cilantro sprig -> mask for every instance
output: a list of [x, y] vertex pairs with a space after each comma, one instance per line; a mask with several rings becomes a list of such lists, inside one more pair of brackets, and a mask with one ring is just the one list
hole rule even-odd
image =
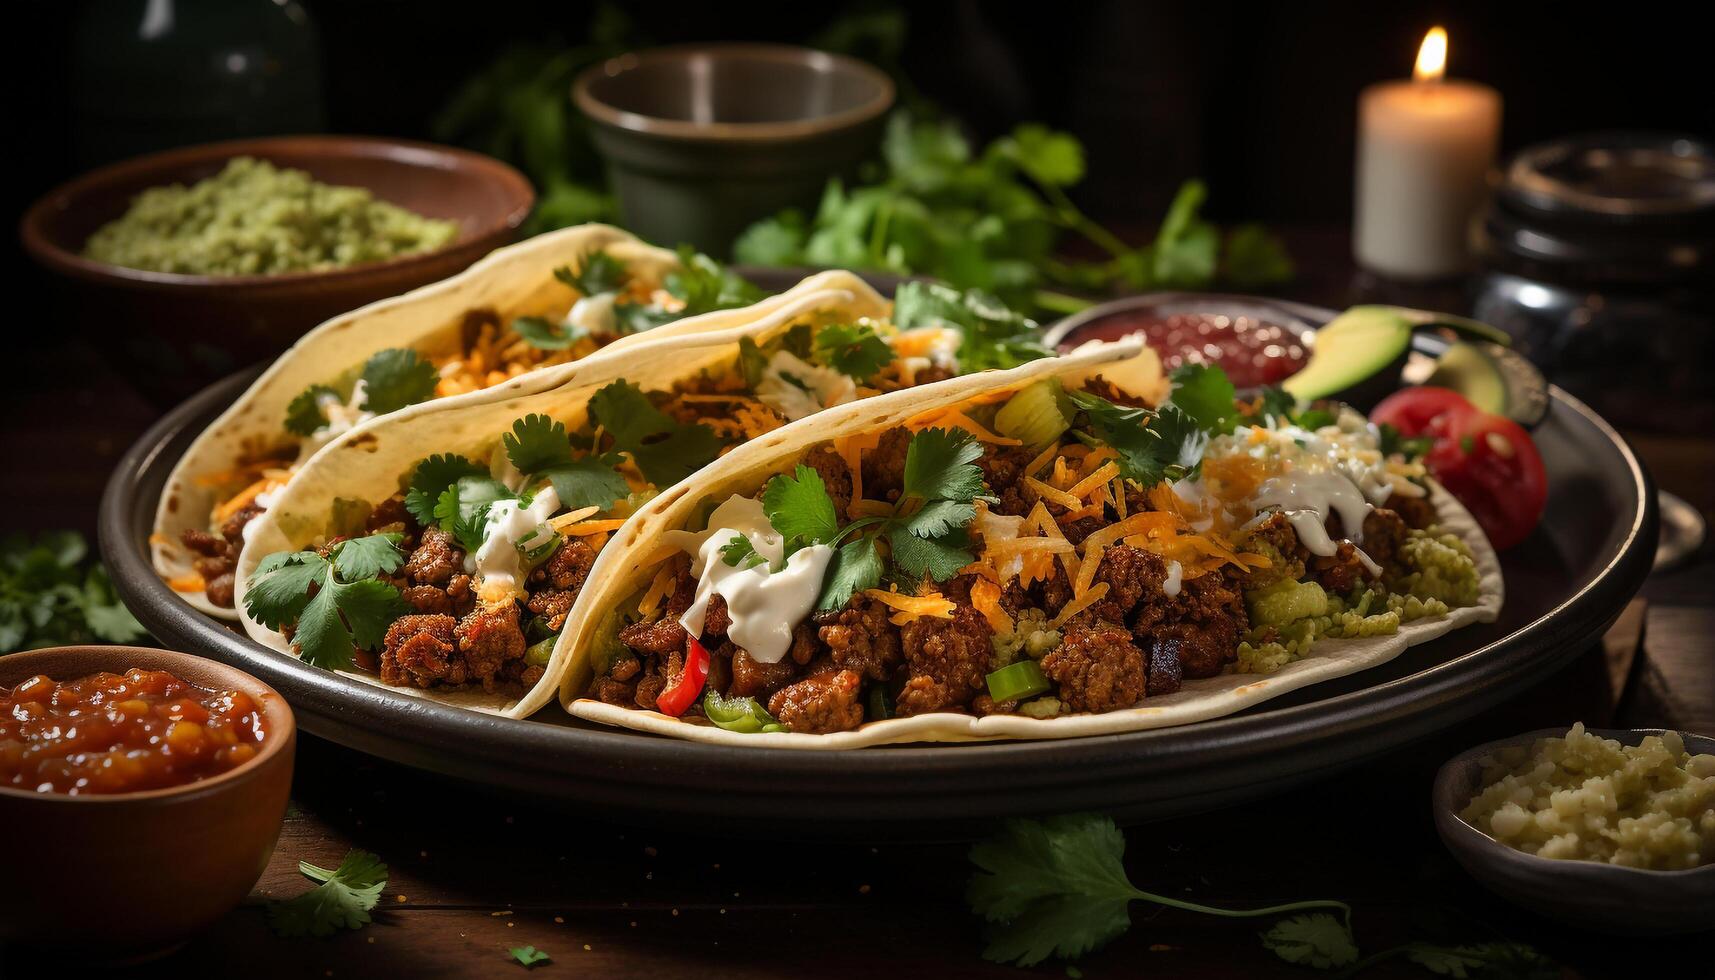
[[629, 486], [616, 468], [622, 460], [614, 453], [588, 455], [581, 458], [574, 458], [569, 434], [564, 424], [545, 415], [534, 414], [515, 421], [511, 430], [502, 439], [510, 462], [522, 473], [536, 479], [546, 478], [554, 488], [562, 507], [572, 510], [592, 505], [607, 510], [629, 493]]
[[560, 266], [553, 271], [554, 279], [587, 296], [620, 291], [629, 283], [631, 276], [624, 263], [606, 251], [598, 249], [589, 252], [580, 257], [575, 270], [570, 266]]
[[1052, 955], [1073, 960], [1120, 936], [1130, 927], [1129, 903], [1137, 901], [1223, 917], [1274, 916], [1307, 909], [1336, 909], [1349, 924], [1337, 932], [1324, 929], [1300, 930], [1293, 937], [1335, 965], [1355, 962], [1358, 954], [1349, 930], [1350, 908], [1339, 901], [1305, 901], [1248, 910], [1220, 909], [1144, 891], [1133, 886], [1123, 867], [1124, 836], [1110, 818], [1089, 814], [1078, 814], [1039, 820], [1010, 820], [999, 837], [973, 845], [969, 857], [976, 868], [965, 895], [971, 908], [990, 923], [985, 959], [1031, 966]]
[[349, 539], [333, 544], [327, 556], [317, 551], [279, 552], [263, 557], [243, 598], [248, 615], [272, 630], [295, 625], [292, 642], [305, 662], [330, 670], [352, 668], [356, 649], [372, 650], [380, 647], [389, 624], [411, 610], [396, 587], [375, 577], [396, 572], [406, 559], [399, 547], [400, 535], [389, 533]]
[[895, 352], [870, 324], [859, 323], [851, 324], [838, 323], [825, 326], [814, 337], [815, 357], [817, 361], [859, 382], [872, 378], [895, 359]]
[[714, 431], [705, 425], [680, 423], [656, 408], [638, 386], [620, 379], [600, 389], [590, 400], [588, 410], [592, 422], [601, 425], [612, 438], [614, 451], [628, 455], [646, 478], [657, 487], [665, 488], [692, 474], [716, 458], [722, 446]]
[[902, 330], [925, 326], [944, 326], [960, 331], [962, 338], [957, 351], [961, 373], [1010, 368], [1053, 354], [1040, 341], [1040, 332], [1036, 323], [1009, 308], [993, 295], [978, 289], [959, 290], [937, 283], [910, 281], [900, 284], [895, 297], [894, 322]]
[[323, 402], [328, 397], [342, 401], [349, 399], [359, 379], [364, 386], [363, 410], [379, 415], [387, 414], [432, 398], [440, 376], [433, 365], [414, 350], [401, 348], [389, 348], [370, 355], [356, 376], [346, 375], [342, 381], [331, 384], [312, 384], [292, 399], [287, 408], [285, 428], [297, 436], [308, 437], [330, 423]]
[[33, 538], [20, 532], [0, 539], [0, 654], [43, 647], [94, 642], [127, 643], [146, 636], [144, 629], [117, 598], [103, 564], [89, 561], [89, 548], [83, 536], [75, 531], [45, 531]]
[[530, 944], [522, 947], [514, 947], [509, 949], [509, 956], [523, 967], [530, 968], [545, 963], [551, 962], [552, 958], [548, 952], [539, 950]]
[[1157, 410], [1117, 405], [1093, 393], [1075, 391], [1068, 394], [1071, 400], [1087, 416], [1093, 435], [1073, 431], [1085, 443], [1099, 443], [1115, 450], [1122, 475], [1143, 487], [1150, 487], [1166, 480], [1179, 480], [1196, 472], [1210, 437], [1190, 416], [1169, 402]]
[[[890, 515], [869, 517], [840, 526], [836, 509], [821, 477], [813, 468], [800, 464], [792, 474], [777, 475], [765, 486], [761, 504], [772, 525], [785, 539], [787, 553], [814, 544], [837, 545], [816, 605], [823, 610], [842, 608], [854, 593], [878, 586], [886, 575], [911, 588], [924, 580], [946, 581], [971, 562], [967, 525], [975, 516], [974, 500], [986, 493], [981, 469], [973, 464], [983, 451], [970, 434], [960, 430], [930, 429], [915, 434], [908, 445], [901, 495]], [[883, 558], [881, 543], [887, 544], [887, 559]]]
[[337, 868], [331, 870], [301, 861], [298, 868], [305, 876], [320, 883], [316, 888], [290, 899], [269, 902], [266, 908], [269, 925], [280, 937], [329, 936], [342, 929], [358, 929], [371, 921], [371, 914], [388, 882], [388, 867], [373, 853], [353, 848], [348, 851]]

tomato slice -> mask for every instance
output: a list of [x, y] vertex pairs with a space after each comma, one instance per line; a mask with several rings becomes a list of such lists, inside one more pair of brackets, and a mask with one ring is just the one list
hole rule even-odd
[[710, 655], [704, 646], [694, 637], [688, 637], [684, 668], [675, 683], [658, 694], [656, 706], [661, 713], [676, 717], [682, 715], [697, 698], [705, 685], [710, 665]]
[[1416, 437], [1426, 434], [1437, 420], [1449, 420], [1452, 416], [1479, 413], [1478, 409], [1460, 394], [1450, 389], [1430, 386], [1404, 388], [1383, 399], [1370, 414], [1370, 420], [1378, 425], [1390, 424], [1406, 437]]
[[1508, 549], [1525, 539], [1541, 518], [1547, 495], [1547, 478], [1544, 463], [1529, 434], [1515, 422], [1504, 417], [1476, 411], [1445, 416], [1432, 426], [1435, 441], [1423, 460], [1438, 481], [1472, 513], [1496, 550]]

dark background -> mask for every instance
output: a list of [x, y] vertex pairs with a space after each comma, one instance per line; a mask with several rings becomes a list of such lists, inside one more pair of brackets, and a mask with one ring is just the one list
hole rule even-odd
[[[1182, 179], [1202, 175], [1212, 187], [1208, 212], [1217, 219], [1291, 223], [1345, 220], [1349, 215], [1356, 94], [1366, 83], [1407, 76], [1424, 31], [1441, 23], [1450, 33], [1450, 75], [1492, 84], [1504, 95], [1503, 151], [1565, 134], [1605, 128], [1669, 129], [1707, 134], [1715, 127], [1715, 93], [1706, 32], [1692, 27], [1695, 5], [1395, 2], [1298, 4], [1091, 2], [1012, 4], [963, 2], [910, 4], [902, 68], [923, 95], [960, 118], [980, 137], [992, 137], [1027, 119], [1071, 130], [1088, 148], [1089, 176], [1076, 196], [1099, 220], [1153, 223]], [[392, 0], [302, 0], [319, 36], [326, 123], [332, 131], [428, 138], [431, 120], [462, 81], [515, 41], [557, 39], [576, 44], [585, 34], [596, 4], [515, 0], [457, 3]], [[48, 187], [101, 160], [79, 157], [74, 129], [90, 110], [74, 105], [74, 39], [89, 2], [33, 0], [9, 6], [14, 131], [8, 192], [13, 215]], [[623, 3], [637, 44], [701, 40], [808, 40], [843, 16], [901, 4], [731, 4]], [[81, 97], [115, 104], [128, 93], [96, 91]], [[142, 9], [144, 0], [100, 0], [101, 4]], [[182, 19], [198, 16], [180, 1]]]

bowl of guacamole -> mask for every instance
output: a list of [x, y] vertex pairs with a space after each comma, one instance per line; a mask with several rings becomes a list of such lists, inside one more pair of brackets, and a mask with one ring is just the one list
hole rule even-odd
[[67, 325], [89, 332], [104, 353], [118, 359], [158, 400], [174, 402], [228, 373], [279, 353], [307, 331], [328, 318], [451, 276], [492, 250], [513, 240], [534, 202], [534, 191], [521, 173], [497, 160], [462, 149], [377, 137], [301, 136], [234, 141], [171, 150], [103, 167], [56, 188], [29, 208], [19, 226], [24, 249], [48, 272], [51, 308], [64, 310]]

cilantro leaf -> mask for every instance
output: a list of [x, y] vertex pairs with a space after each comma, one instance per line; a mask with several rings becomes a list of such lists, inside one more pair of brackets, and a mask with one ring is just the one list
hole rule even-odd
[[1419, 458], [1426, 454], [1433, 444], [1433, 438], [1426, 436], [1411, 438], [1404, 437], [1396, 427], [1387, 423], [1382, 423], [1378, 426], [1379, 448], [1384, 456], [1399, 454], [1410, 460]]
[[551, 962], [551, 955], [547, 952], [538, 950], [533, 946], [514, 947], [509, 950], [510, 956], [520, 964], [526, 967], [532, 967], [540, 963]]
[[807, 238], [804, 214], [796, 209], [788, 209], [776, 215], [758, 221], [749, 227], [734, 241], [732, 254], [734, 261], [745, 265], [790, 266], [806, 264], [803, 252]]
[[1001, 142], [1002, 150], [1014, 159], [1024, 172], [1041, 184], [1063, 187], [1075, 184], [1083, 179], [1085, 168], [1083, 148], [1076, 138], [1066, 133], [1052, 131], [1042, 124], [1028, 123], [1017, 126], [1009, 138]]
[[1296, 400], [1279, 386], [1268, 386], [1261, 391], [1255, 417], [1265, 420], [1271, 418], [1289, 422], [1293, 419], [1293, 414], [1296, 407]]
[[739, 340], [738, 366], [744, 378], [747, 387], [753, 389], [760, 383], [767, 369], [770, 359], [761, 349], [751, 337], [744, 337]]
[[1052, 354], [1040, 341], [1040, 333], [1035, 322], [1005, 307], [998, 299], [980, 290], [970, 289], [961, 291], [939, 283], [908, 281], [900, 285], [895, 295], [894, 322], [901, 330], [924, 326], [943, 326], [959, 330], [962, 335], [958, 356], [961, 373], [972, 373], [983, 370], [1010, 368]]
[[516, 499], [516, 495], [501, 482], [484, 475], [462, 477], [443, 491], [437, 501], [434, 513], [437, 523], [443, 531], [454, 535], [466, 552], [473, 552], [480, 548], [484, 539], [487, 514], [493, 503], [502, 500]]
[[960, 529], [966, 528], [975, 518], [976, 513], [974, 505], [968, 502], [949, 500], [936, 500], [928, 503], [922, 508], [902, 519], [902, 525], [915, 537], [929, 539], [945, 537]]
[[630, 273], [623, 263], [607, 252], [599, 249], [585, 254], [580, 258], [576, 273], [568, 266], [562, 266], [555, 269], [553, 274], [555, 279], [586, 296], [619, 291], [629, 282]]
[[837, 550], [824, 577], [817, 603], [817, 610], [836, 610], [844, 607], [854, 593], [879, 586], [883, 570], [883, 564], [874, 536], [863, 535], [848, 541]]
[[615, 449], [628, 454], [646, 478], [657, 487], [665, 488], [699, 470], [718, 456], [722, 443], [709, 427], [699, 424], [682, 424], [667, 416], [654, 406], [638, 387], [621, 379], [602, 388], [591, 398], [588, 410], [591, 419], [604, 427], [613, 438]]
[[858, 382], [871, 378], [895, 359], [894, 349], [869, 324], [830, 324], [816, 334], [814, 340], [816, 360]]
[[1128, 903], [1141, 895], [1126, 878], [1123, 866], [1124, 838], [1111, 819], [1085, 814], [1034, 820], [1009, 820], [1001, 837], [972, 846], [969, 859], [981, 870], [972, 876], [965, 896], [972, 909], [992, 923], [985, 959], [1031, 966], [1052, 954], [1073, 959], [1114, 939], [1130, 926]]
[[436, 454], [419, 461], [413, 472], [404, 502], [408, 511], [425, 527], [436, 524], [438, 519], [435, 511], [436, 503], [445, 490], [466, 476], [487, 476], [489, 469], [460, 455]]
[[834, 504], [819, 473], [810, 466], [798, 464], [793, 475], [777, 475], [768, 482], [762, 497], [764, 511], [775, 530], [783, 536], [790, 552], [817, 543], [831, 543], [839, 537], [840, 530]]
[[298, 615], [292, 642], [304, 662], [330, 670], [352, 669], [356, 648], [371, 649], [379, 646], [390, 622], [412, 610], [394, 586], [372, 579], [346, 584], [338, 583], [329, 564], [318, 584], [318, 589]]
[[330, 567], [327, 559], [316, 551], [278, 552], [263, 557], [255, 570], [243, 599], [248, 615], [269, 628], [278, 630], [284, 625], [296, 621], [309, 601], [308, 592], [311, 586], [324, 580]]
[[1169, 376], [1173, 386], [1169, 401], [1189, 416], [1201, 428], [1213, 434], [1223, 434], [1232, 432], [1237, 422], [1235, 403], [1236, 390], [1225, 372], [1217, 366], [1191, 363], [1176, 368]]
[[1215, 226], [1200, 218], [1198, 213], [1207, 195], [1207, 189], [1201, 180], [1189, 180], [1183, 184], [1170, 204], [1155, 241], [1147, 251], [1155, 286], [1196, 288], [1213, 280], [1217, 265], [1219, 235]]
[[1419, 943], [1408, 944], [1404, 949], [1407, 958], [1436, 974], [1462, 980], [1469, 977], [1503, 977], [1518, 980], [1549, 980], [1561, 974], [1554, 962], [1529, 945], [1503, 941], [1446, 948]]
[[629, 495], [629, 485], [623, 476], [614, 469], [616, 460], [593, 456], [546, 468], [538, 474], [550, 480], [563, 508], [571, 510], [594, 505], [605, 511], [610, 510], [616, 501]]
[[290, 899], [268, 902], [267, 921], [276, 934], [285, 938], [331, 935], [341, 929], [357, 929], [371, 921], [370, 912], [375, 908], [388, 881], [386, 865], [374, 854], [354, 848], [348, 851], [336, 870], [329, 870], [304, 862], [299, 863], [301, 873], [320, 883], [315, 889]]
[[1133, 407], [1119, 406], [1091, 393], [1079, 391], [1069, 393], [1075, 405], [1085, 413], [1095, 434], [1094, 441], [1081, 432], [1076, 435], [1086, 442], [1098, 442], [1115, 450], [1119, 455], [1118, 463], [1123, 476], [1146, 489], [1163, 481], [1181, 479], [1194, 471], [1209, 438], [1184, 412], [1165, 404], [1159, 412]]
[[84, 537], [76, 531], [44, 531], [33, 537], [20, 532], [0, 537], [0, 654], [26, 649], [101, 641], [129, 642], [145, 635], [144, 629], [118, 599], [104, 567], [98, 562], [88, 562], [89, 550]]
[[322, 397], [326, 395], [338, 396], [338, 392], [332, 387], [321, 384], [313, 384], [297, 395], [288, 405], [285, 424], [286, 431], [299, 436], [307, 437], [328, 424], [328, 418], [321, 404]]
[[440, 376], [433, 365], [411, 349], [387, 349], [372, 355], [365, 364], [361, 376], [365, 386], [364, 409], [378, 415], [387, 414], [426, 400], [433, 396]]
[[756, 552], [749, 539], [742, 534], [734, 534], [727, 544], [720, 549], [723, 563], [731, 567], [753, 568], [765, 563], [766, 559]]
[[519, 316], [512, 319], [511, 328], [520, 338], [533, 347], [544, 350], [561, 350], [569, 348], [584, 336], [583, 332], [571, 324], [553, 322], [546, 318], [535, 316]]
[[944, 499], [968, 502], [984, 492], [983, 473], [973, 462], [982, 457], [982, 449], [973, 436], [961, 429], [928, 429], [914, 435], [909, 443], [903, 474], [903, 497], [915, 497], [926, 500]]
[[396, 572], [406, 558], [399, 545], [402, 536], [394, 532], [347, 539], [334, 544], [331, 549], [334, 563], [340, 577], [346, 581], [355, 581], [374, 578], [381, 574]]
[[504, 447], [511, 464], [524, 474], [532, 474], [557, 466], [572, 463], [573, 457], [567, 430], [563, 423], [544, 414], [531, 414], [514, 421], [510, 431], [503, 436]]
[[1283, 919], [1260, 935], [1264, 946], [1285, 961], [1324, 969], [1350, 965], [1358, 960], [1359, 951], [1348, 928], [1336, 916], [1325, 913], [1315, 913]]
[[944, 583], [973, 561], [965, 529], [962, 525], [952, 531], [932, 539], [918, 536], [906, 525], [895, 525], [886, 530], [893, 564], [913, 583], [920, 582], [925, 578]]

